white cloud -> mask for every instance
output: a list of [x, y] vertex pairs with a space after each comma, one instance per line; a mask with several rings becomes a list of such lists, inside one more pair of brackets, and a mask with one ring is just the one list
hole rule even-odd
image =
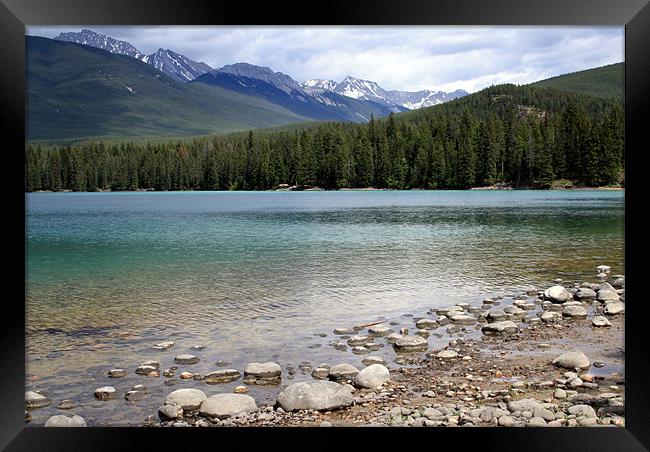
[[215, 67], [242, 61], [268, 67], [287, 74], [300, 82], [314, 77], [340, 81], [347, 74], [377, 82], [386, 89], [414, 90], [429, 89], [474, 91], [496, 83], [527, 83], [560, 74], [623, 61], [624, 28], [620, 27], [420, 27], [283, 27], [145, 26], [139, 27], [65, 26], [61, 27], [28, 27], [27, 34], [54, 37], [63, 31], [76, 31], [86, 28], [129, 42], [145, 53], [153, 53], [160, 47], [169, 48], [198, 61], [203, 61]]

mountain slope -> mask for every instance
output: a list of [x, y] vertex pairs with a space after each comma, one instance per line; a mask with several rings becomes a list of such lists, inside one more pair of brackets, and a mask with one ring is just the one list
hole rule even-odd
[[128, 56], [114, 54], [85, 45], [27, 36], [26, 40], [27, 60], [27, 139], [63, 140], [90, 137], [183, 136], [225, 132], [262, 127], [269, 127], [303, 121], [311, 119], [259, 98], [205, 84], [188, 84], [175, 81], [143, 62]]
[[190, 59], [169, 49], [164, 49], [160, 48], [157, 52], [150, 55], [146, 55], [137, 49], [131, 43], [124, 41], [120, 41], [102, 34], [97, 33], [87, 29], [83, 29], [80, 33], [73, 32], [61, 33], [54, 39], [56, 40], [81, 44], [105, 50], [111, 53], [130, 56], [153, 66], [157, 69], [175, 80], [185, 82], [190, 81], [213, 69], [204, 62], [197, 62]]
[[349, 98], [323, 89], [303, 87], [290, 77], [279, 72], [274, 72], [269, 68], [252, 65], [245, 63], [237, 63], [207, 73], [196, 79], [192, 84], [207, 84], [246, 94], [263, 98], [297, 114], [319, 120], [335, 120], [361, 122], [369, 120], [372, 113], [377, 117], [385, 116], [391, 113], [392, 109], [375, 102]]
[[617, 63], [609, 65], [562, 75], [530, 84], [532, 86], [560, 89], [567, 91], [572, 91], [602, 97], [617, 97], [622, 99], [624, 96], [624, 86], [625, 70], [624, 63]]

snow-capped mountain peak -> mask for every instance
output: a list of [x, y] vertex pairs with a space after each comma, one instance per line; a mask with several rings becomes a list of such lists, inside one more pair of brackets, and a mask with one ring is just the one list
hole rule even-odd
[[330, 91], [334, 91], [337, 85], [337, 83], [331, 80], [319, 79], [310, 79], [300, 85], [304, 88], [311, 88], [324, 89]]
[[54, 40], [64, 41], [87, 45], [92, 47], [99, 48], [117, 54], [127, 55], [137, 59], [142, 59], [145, 55], [128, 42], [124, 41], [120, 41], [102, 34], [100, 34], [88, 29], [84, 29], [80, 32], [72, 32], [60, 33]]

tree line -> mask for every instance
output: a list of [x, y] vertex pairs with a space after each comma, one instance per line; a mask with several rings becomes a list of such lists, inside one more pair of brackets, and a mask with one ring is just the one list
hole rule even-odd
[[152, 189], [157, 190], [263, 190], [276, 188], [281, 184], [328, 188], [459, 189], [503, 183], [521, 187], [548, 187], [555, 179], [571, 179], [588, 186], [600, 186], [619, 183], [624, 166], [624, 114], [622, 101], [614, 98], [605, 99], [545, 88], [509, 85], [498, 85], [442, 105], [377, 119], [371, 117], [367, 124], [325, 123], [301, 130], [255, 131], [166, 143], [137, 145], [130, 142], [109, 145], [99, 141], [63, 146], [28, 145], [26, 149], [26, 191], [67, 190], [80, 191]]

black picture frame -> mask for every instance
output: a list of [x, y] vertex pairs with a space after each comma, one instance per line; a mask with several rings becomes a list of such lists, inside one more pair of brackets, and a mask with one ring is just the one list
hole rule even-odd
[[[399, 431], [413, 437], [403, 447], [438, 447], [442, 440], [452, 441], [455, 449], [473, 443], [473, 447], [503, 450], [637, 451], [650, 449], [650, 399], [648, 395], [649, 340], [644, 309], [649, 301], [642, 298], [643, 250], [647, 245], [642, 216], [644, 196], [643, 159], [648, 144], [644, 136], [650, 120], [649, 104], [650, 94], [650, 7], [647, 0], [440, 0], [436, 1], [416, 0], [328, 1], [326, 9], [307, 2], [262, 3], [240, 2], [125, 0], [1, 0], [0, 8], [1, 82], [0, 113], [5, 129], [3, 153], [8, 166], [3, 170], [3, 186], [9, 187], [4, 198], [11, 201], [13, 209], [3, 217], [3, 224], [10, 235], [7, 241], [15, 245], [4, 261], [10, 263], [6, 280], [11, 290], [4, 300], [5, 313], [0, 352], [0, 448], [11, 450], [149, 450], [165, 443], [166, 447], [207, 447], [196, 443], [197, 439], [222, 446], [233, 440], [246, 447], [251, 439], [274, 443], [282, 447], [310, 447], [313, 443], [338, 448], [331, 429], [294, 429], [282, 440], [277, 435], [288, 430], [272, 428], [250, 435], [250, 430], [218, 429], [218, 439], [206, 436], [211, 429], [139, 429], [117, 428], [58, 429], [24, 428], [25, 351], [24, 297], [25, 268], [16, 264], [25, 257], [24, 188], [25, 89], [25, 25], [32, 25], [259, 25], [313, 24], [318, 25], [625, 25], [625, 71], [626, 150], [625, 237], [626, 291], [631, 301], [627, 308], [625, 337], [626, 397], [626, 428], [486, 429], [405, 429]], [[350, 447], [372, 447], [394, 437], [395, 428], [363, 430], [360, 444], [349, 443]], [[303, 440], [294, 435], [308, 434]]]

